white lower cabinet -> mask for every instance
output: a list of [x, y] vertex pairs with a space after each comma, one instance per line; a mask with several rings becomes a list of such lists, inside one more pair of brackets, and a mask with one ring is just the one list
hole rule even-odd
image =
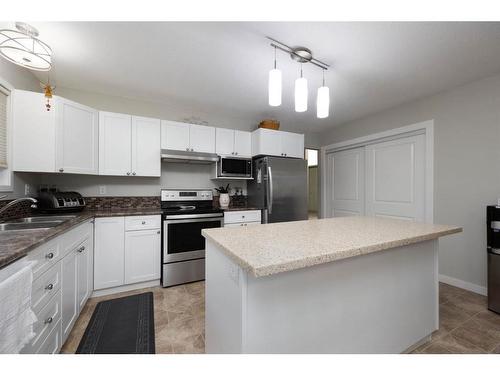
[[21, 353], [58, 353], [60, 349], [69, 334], [92, 290], [93, 228], [92, 222], [88, 221], [40, 246], [28, 254], [27, 260], [35, 262], [32, 287], [32, 309], [37, 317], [34, 327], [35, 337], [22, 349]]
[[101, 218], [96, 219], [95, 226], [94, 282], [94, 290], [104, 289], [142, 282], [160, 279], [161, 229], [160, 231], [161, 219], [159, 215]]
[[161, 232], [158, 228], [151, 230], [143, 230], [129, 231], [125, 233], [125, 264], [124, 280], [125, 284], [129, 284], [151, 280], [160, 279], [160, 254], [161, 240], [160, 236]]
[[259, 224], [261, 224], [261, 210], [239, 210], [237, 211], [228, 211], [224, 212], [224, 227], [238, 227]]

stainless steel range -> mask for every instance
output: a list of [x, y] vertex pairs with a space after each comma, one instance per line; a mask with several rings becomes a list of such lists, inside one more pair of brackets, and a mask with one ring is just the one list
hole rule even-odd
[[163, 189], [161, 193], [162, 223], [162, 286], [166, 287], [205, 279], [205, 240], [201, 233], [202, 229], [221, 227], [223, 223], [223, 211], [212, 206], [213, 195], [210, 189], [198, 190], [191, 190], [183, 189], [179, 190]]

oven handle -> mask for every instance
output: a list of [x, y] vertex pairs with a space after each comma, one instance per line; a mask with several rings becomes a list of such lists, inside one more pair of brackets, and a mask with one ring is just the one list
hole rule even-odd
[[169, 220], [164, 220], [164, 223], [167, 224], [184, 223], [188, 223], [205, 222], [218, 221], [222, 222], [223, 221], [223, 217], [217, 217], [213, 218], [207, 218], [189, 219]]

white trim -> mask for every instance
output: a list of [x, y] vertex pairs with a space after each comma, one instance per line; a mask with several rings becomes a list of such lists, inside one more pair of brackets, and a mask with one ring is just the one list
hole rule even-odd
[[13, 129], [12, 121], [13, 115], [13, 103], [12, 96], [15, 89], [10, 83], [1, 77], [0, 78], [0, 85], [4, 87], [9, 90], [9, 94], [7, 98], [7, 106], [8, 110], [7, 117], [7, 160], [8, 168], [0, 170], [0, 181], [5, 181], [4, 183], [0, 183], [0, 192], [13, 192], [14, 188], [13, 183], [12, 156], [13, 136], [12, 137]]
[[447, 284], [463, 289], [486, 296], [487, 296], [487, 287], [482, 286], [448, 276], [441, 274], [439, 276], [439, 281], [443, 283]]
[[344, 141], [321, 147], [320, 152], [320, 157], [321, 163], [318, 163], [321, 181], [320, 184], [321, 188], [320, 197], [320, 217], [323, 218], [326, 212], [327, 192], [327, 174], [324, 168], [327, 165], [326, 160], [327, 154], [346, 149], [364, 146], [369, 144], [421, 134], [425, 134], [426, 163], [425, 170], [425, 191], [425, 221], [433, 224], [434, 214], [433, 194], [434, 190], [434, 119], [405, 126]]
[[115, 287], [98, 290], [93, 291], [91, 298], [96, 297], [119, 293], [124, 292], [151, 287], [160, 286], [160, 280], [158, 279], [156, 280], [143, 282], [132, 284]]

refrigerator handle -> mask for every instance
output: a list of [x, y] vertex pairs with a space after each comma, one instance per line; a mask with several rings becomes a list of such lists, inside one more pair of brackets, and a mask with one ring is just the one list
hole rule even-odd
[[272, 214], [273, 196], [273, 184], [272, 171], [271, 166], [269, 166], [267, 167], [268, 171], [268, 181], [267, 185], [268, 191], [268, 214]]

